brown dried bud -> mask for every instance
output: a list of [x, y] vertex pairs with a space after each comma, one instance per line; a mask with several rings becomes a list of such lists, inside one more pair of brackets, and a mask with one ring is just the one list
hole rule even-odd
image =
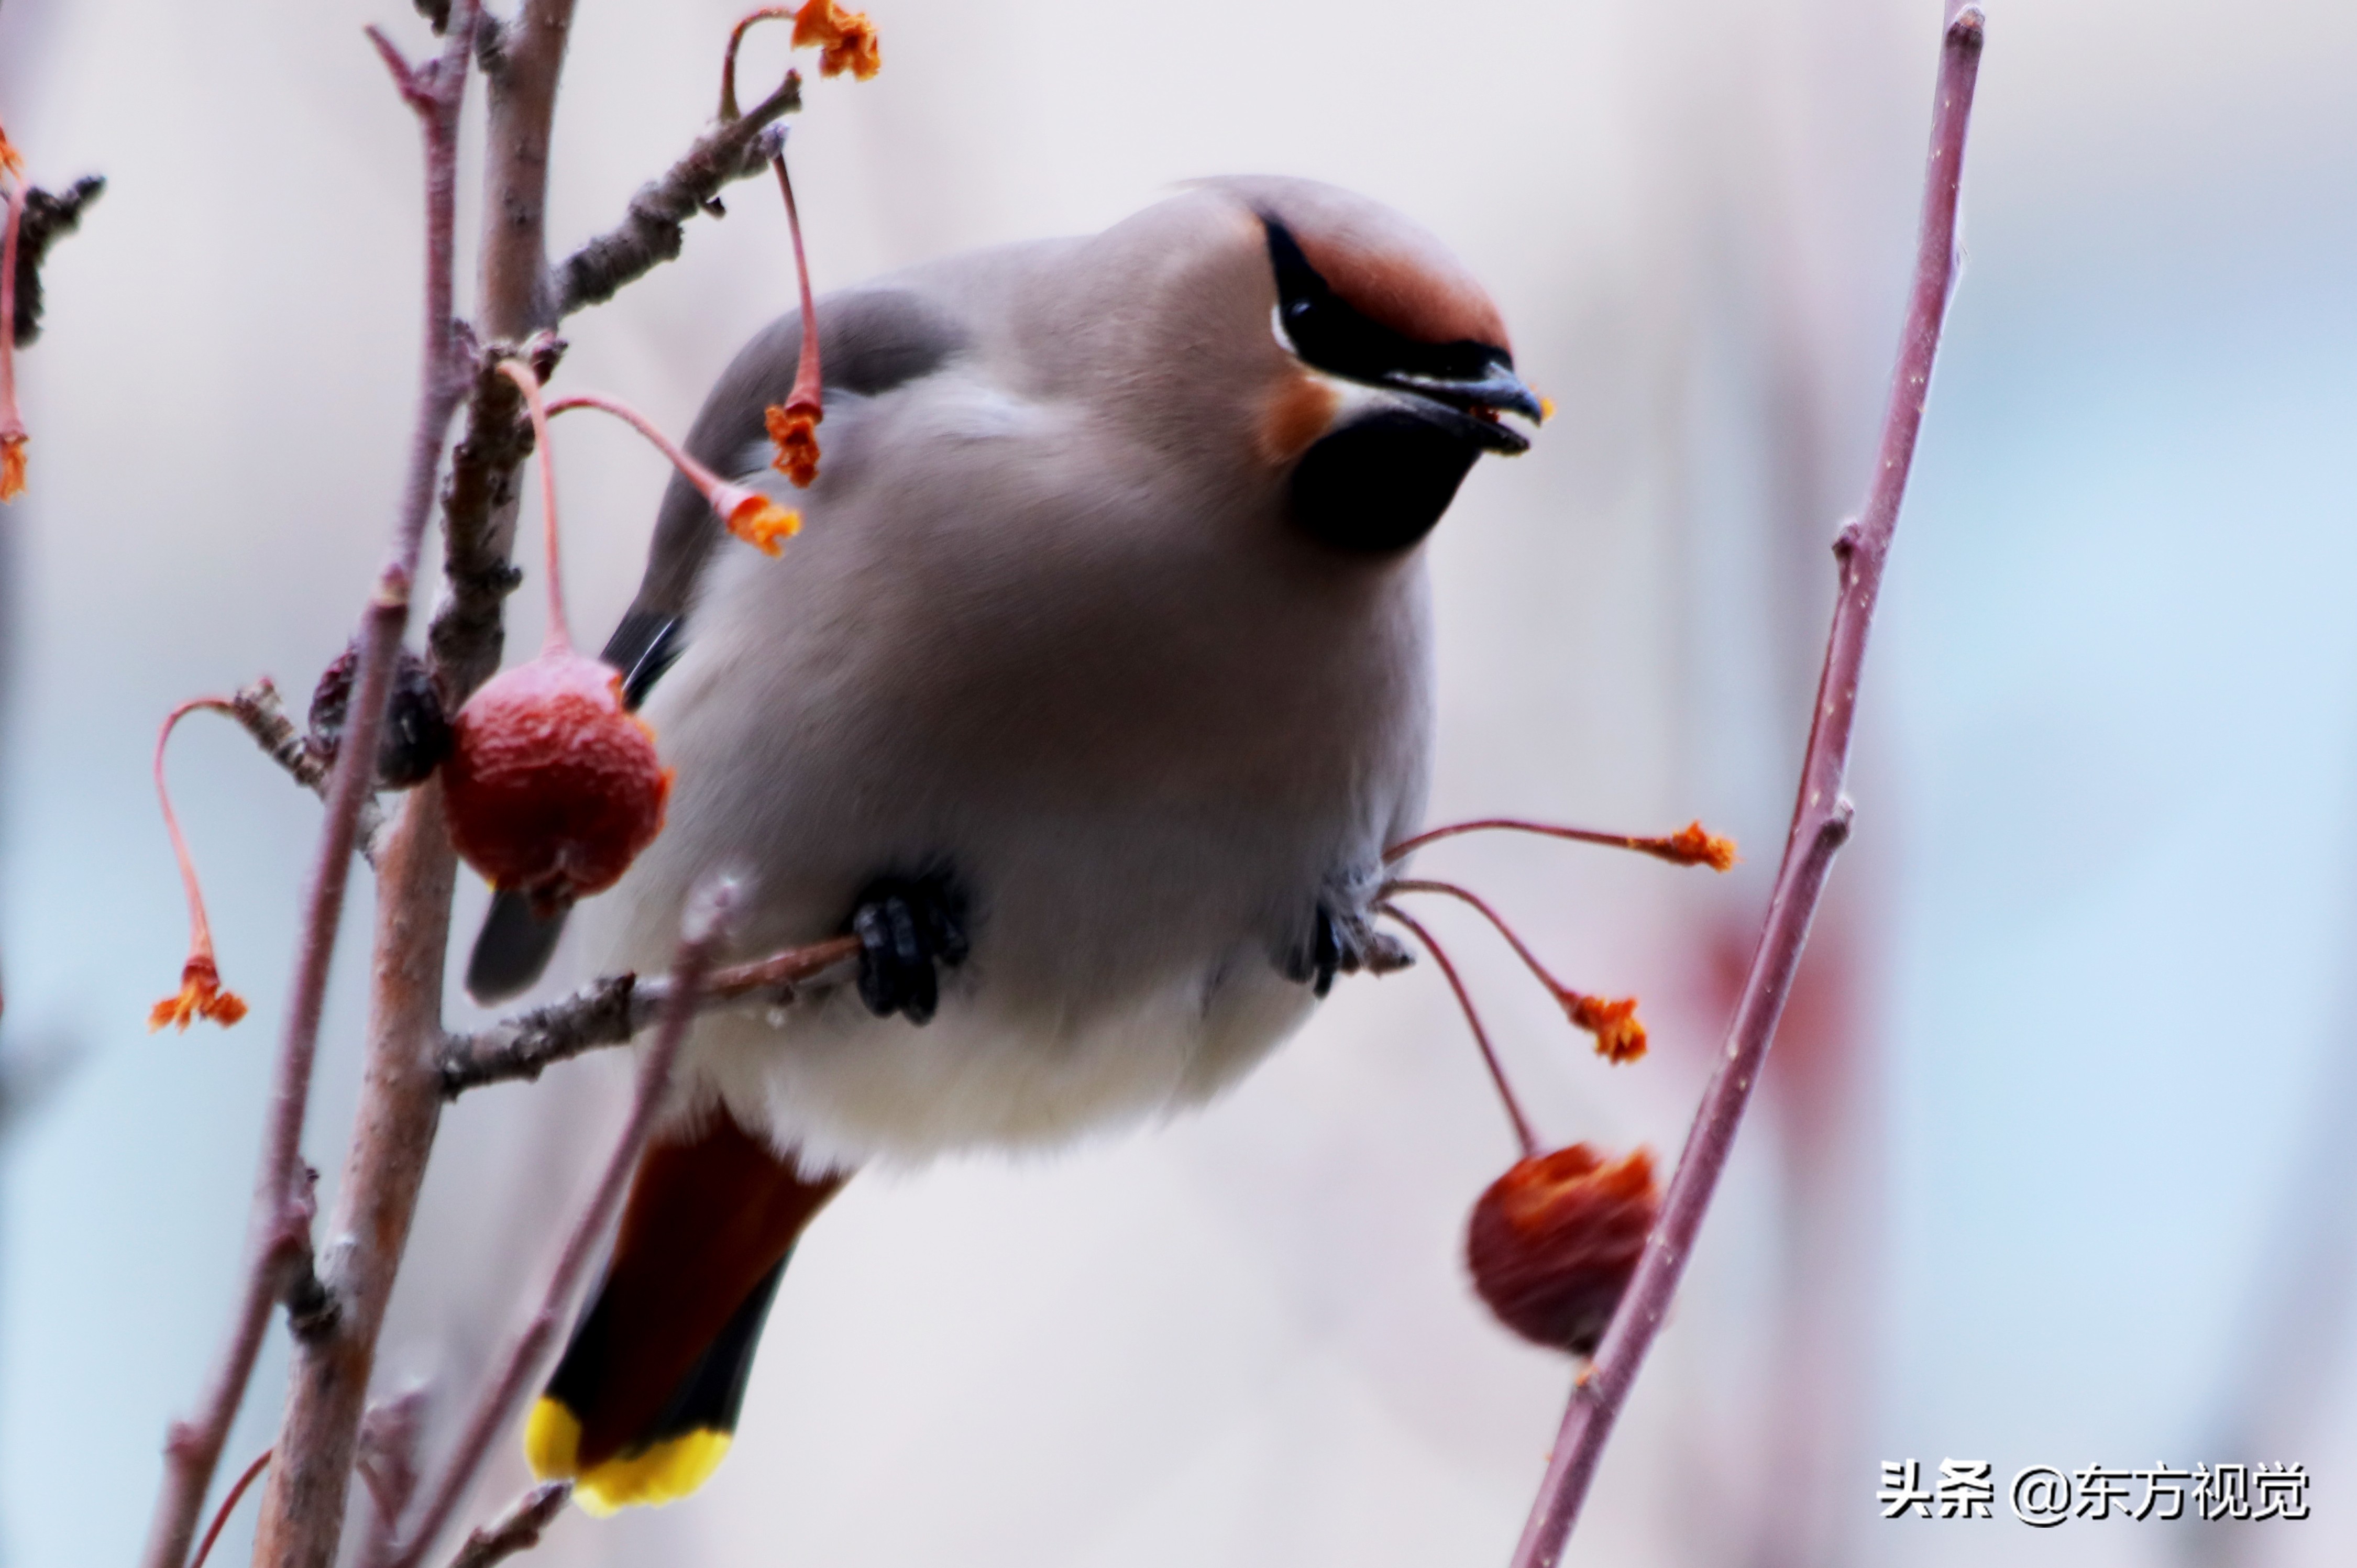
[[1477, 1292], [1504, 1326], [1534, 1343], [1588, 1357], [1598, 1346], [1633, 1274], [1660, 1204], [1649, 1152], [1641, 1148], [1609, 1164], [1587, 1144], [1578, 1144], [1519, 1162], [1487, 1189], [1475, 1205], [1468, 1226], [1467, 1260]]
[[651, 730], [623, 704], [619, 673], [600, 660], [553, 650], [489, 681], [459, 712], [444, 778], [449, 829], [457, 852], [500, 889], [525, 894], [544, 912], [610, 886], [661, 831], [673, 775], [659, 759]]
[[[377, 748], [377, 781], [382, 789], [408, 789], [425, 780], [451, 750], [452, 733], [436, 688], [423, 660], [405, 648], [398, 653], [388, 705]], [[308, 747], [331, 766], [339, 751], [359, 664], [358, 646], [350, 644], [323, 673], [314, 690], [308, 714]]]

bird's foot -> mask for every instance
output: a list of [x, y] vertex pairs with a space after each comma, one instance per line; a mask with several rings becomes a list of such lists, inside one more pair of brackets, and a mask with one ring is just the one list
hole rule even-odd
[[913, 877], [888, 876], [877, 878], [858, 896], [849, 925], [863, 945], [857, 988], [864, 1004], [879, 1018], [900, 1013], [915, 1025], [929, 1023], [939, 1006], [940, 971], [958, 967], [969, 954], [965, 898], [946, 871]]
[[1338, 973], [1367, 972], [1381, 975], [1411, 966], [1414, 957], [1398, 940], [1374, 927], [1364, 911], [1339, 909], [1322, 901], [1317, 908], [1310, 944], [1291, 955], [1285, 972], [1289, 979], [1312, 985], [1315, 996], [1327, 996]]

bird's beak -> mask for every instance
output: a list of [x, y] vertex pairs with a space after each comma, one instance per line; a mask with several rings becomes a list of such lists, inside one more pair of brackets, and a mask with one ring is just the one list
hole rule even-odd
[[1458, 416], [1448, 423], [1478, 445], [1504, 455], [1518, 455], [1529, 449], [1529, 437], [1501, 421], [1501, 413], [1512, 413], [1538, 424], [1544, 416], [1541, 398], [1505, 364], [1491, 360], [1480, 376], [1448, 378], [1401, 371], [1383, 376], [1381, 383], [1441, 404]]

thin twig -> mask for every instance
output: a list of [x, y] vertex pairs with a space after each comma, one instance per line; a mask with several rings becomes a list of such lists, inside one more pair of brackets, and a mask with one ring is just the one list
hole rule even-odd
[[[370, 32], [402, 95], [417, 113], [425, 145], [425, 281], [419, 399], [392, 553], [362, 621], [357, 674], [306, 905], [253, 1229], [277, 1224], [296, 1167], [328, 974], [358, 834], [361, 805], [373, 794], [378, 745], [431, 507], [442, 445], [461, 393], [453, 321], [457, 138], [479, 0], [459, 0], [443, 52], [426, 67], [411, 69], [379, 32]], [[324, 1327], [297, 1345], [294, 1380], [258, 1523], [255, 1562], [328, 1568], [339, 1540], [368, 1361], [366, 1348], [354, 1359], [352, 1344], [373, 1348], [374, 1314], [352, 1310], [351, 1277], [340, 1269], [328, 1280]], [[250, 1290], [217, 1393], [221, 1431], [234, 1414], [267, 1316], [267, 1303]], [[359, 1370], [350, 1421], [321, 1417], [312, 1393], [324, 1363], [348, 1372]], [[150, 1568], [177, 1568], [185, 1544], [162, 1529], [151, 1541]], [[339, 1249], [338, 1262], [348, 1265], [366, 1250]], [[338, 1234], [358, 1234], [350, 1225], [340, 1204]]]
[[[596, 980], [563, 1000], [527, 1012], [475, 1034], [447, 1037], [436, 1058], [444, 1099], [454, 1099], [469, 1090], [504, 1081], [536, 1079], [546, 1067], [600, 1047], [626, 1044], [658, 1017], [670, 1002], [673, 983], [663, 977], [642, 981], [630, 972]], [[847, 936], [780, 951], [768, 958], [716, 971], [699, 994], [698, 1009], [705, 1012], [765, 993], [774, 1006], [792, 1002], [802, 983], [858, 956], [858, 938]]]
[[543, 1533], [571, 1497], [573, 1484], [569, 1479], [540, 1483], [517, 1498], [498, 1518], [471, 1532], [457, 1555], [451, 1561], [448, 1568], [488, 1568], [537, 1544]]
[[1852, 810], [1843, 791], [1859, 680], [1873, 610], [1910, 469], [1955, 268], [1955, 228], [1962, 161], [1984, 35], [1983, 13], [1966, 5], [1944, 30], [1914, 279], [1876, 467], [1865, 510], [1837, 539], [1838, 593], [1790, 834], [1754, 960], [1734, 1012], [1719, 1066], [1707, 1087], [1643, 1256], [1586, 1378], [1575, 1388], [1532, 1514], [1512, 1559], [1514, 1568], [1554, 1568], [1576, 1522], [1607, 1441], [1647, 1352], [1664, 1320], [1769, 1051], [1832, 860], [1850, 832]]
[[[307, 744], [305, 736], [287, 716], [274, 684], [266, 675], [234, 693], [228, 710], [269, 757], [300, 785], [326, 800], [333, 772], [331, 763]], [[377, 858], [376, 838], [385, 823], [382, 804], [372, 792], [363, 800], [355, 830], [359, 852], [373, 867]]]
[[699, 211], [716, 211], [720, 190], [730, 182], [760, 173], [765, 161], [755, 143], [766, 126], [801, 107], [801, 78], [791, 70], [779, 88], [747, 113], [708, 130], [662, 177], [645, 185], [630, 199], [624, 220], [614, 229], [586, 242], [554, 269], [551, 285], [556, 318], [608, 299], [625, 285], [682, 252], [685, 222]]
[[102, 176], [82, 176], [59, 195], [30, 187], [25, 193], [15, 264], [14, 342], [16, 348], [27, 348], [38, 339], [44, 303], [40, 268], [52, 242], [75, 231], [84, 209], [104, 193], [106, 182]]
[[737, 886], [724, 876], [698, 890], [690, 900], [660, 1028], [640, 1062], [631, 1109], [589, 1202], [576, 1220], [543, 1297], [526, 1326], [509, 1348], [461, 1434], [442, 1477], [430, 1492], [407, 1545], [394, 1559], [394, 1568], [415, 1568], [463, 1501], [492, 1442], [509, 1421], [556, 1334], [613, 1219], [667, 1099], [673, 1060], [693, 1020], [714, 955], [725, 943], [737, 904]]

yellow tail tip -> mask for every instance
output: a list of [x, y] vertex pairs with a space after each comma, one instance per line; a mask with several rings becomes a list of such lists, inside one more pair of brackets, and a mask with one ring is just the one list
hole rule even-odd
[[694, 1492], [710, 1477], [726, 1454], [732, 1438], [728, 1433], [705, 1428], [657, 1442], [642, 1450], [606, 1460], [584, 1471], [577, 1465], [581, 1426], [576, 1415], [559, 1400], [544, 1396], [535, 1403], [527, 1420], [524, 1444], [527, 1461], [539, 1479], [571, 1477], [576, 1481], [573, 1500], [592, 1515], [603, 1517], [628, 1506], [656, 1506], [675, 1500]]

